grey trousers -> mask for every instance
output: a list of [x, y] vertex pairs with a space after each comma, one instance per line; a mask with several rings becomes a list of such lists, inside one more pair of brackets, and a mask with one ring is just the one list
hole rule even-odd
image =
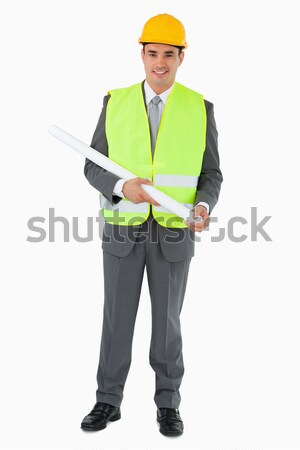
[[149, 233], [140, 235], [128, 257], [119, 257], [103, 251], [104, 283], [104, 298], [103, 321], [99, 363], [97, 374], [98, 387], [96, 393], [96, 401], [108, 403], [114, 406], [120, 406], [123, 398], [123, 391], [131, 362], [132, 342], [145, 266], [147, 274], [151, 302], [152, 318], [152, 329], [149, 360], [151, 366], [155, 372], [156, 386], [154, 400], [158, 408], [178, 408], [181, 400], [179, 391], [184, 371], [180, 317], [186, 286], [191, 258], [175, 262], [170, 262], [165, 259], [161, 251], [157, 237], [155, 238], [157, 223], [153, 221]]

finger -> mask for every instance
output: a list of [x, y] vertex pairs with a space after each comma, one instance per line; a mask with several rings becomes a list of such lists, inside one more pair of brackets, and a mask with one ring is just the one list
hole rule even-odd
[[150, 180], [146, 179], [140, 179], [142, 185], [143, 184], [152, 185], [152, 182]]
[[156, 206], [160, 206], [161, 205], [152, 198], [152, 197], [147, 194], [145, 194], [143, 195], [144, 201], [145, 201], [151, 204]]
[[204, 224], [203, 222], [201, 223], [189, 222], [191, 223], [187, 226], [192, 230], [190, 231], [197, 232], [202, 232], [204, 228]]
[[150, 203], [155, 206], [159, 206], [157, 207], [162, 206], [160, 204], [151, 197], [149, 197], [149, 203]]
[[210, 220], [210, 216], [207, 215], [203, 221], [203, 228], [205, 228], [209, 226]]
[[195, 232], [202, 232], [204, 229], [204, 225], [196, 225], [195, 228]]
[[191, 222], [185, 221], [184, 222], [191, 231], [195, 231], [193, 229], [193, 225], [192, 227]]
[[207, 213], [203, 211], [204, 212], [200, 212], [198, 213], [194, 212], [194, 218], [202, 217], [203, 221], [208, 217]]

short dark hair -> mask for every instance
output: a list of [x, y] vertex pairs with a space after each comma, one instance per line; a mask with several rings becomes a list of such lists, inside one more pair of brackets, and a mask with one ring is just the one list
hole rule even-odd
[[[185, 47], [180, 46], [176, 46], [172, 45], [172, 46], [177, 48], [179, 52], [178, 51], [178, 56], [181, 54], [184, 48]], [[141, 44], [143, 45], [143, 49], [145, 52], [145, 45], [150, 44], [150, 42], [143, 42]]]

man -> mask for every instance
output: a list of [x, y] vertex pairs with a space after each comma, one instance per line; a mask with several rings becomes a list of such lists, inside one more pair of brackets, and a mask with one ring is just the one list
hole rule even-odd
[[[168, 436], [177, 436], [183, 434], [183, 423], [178, 409], [181, 397], [179, 391], [184, 371], [182, 352], [182, 342], [179, 319], [184, 297], [190, 261], [194, 253], [194, 233], [202, 231], [207, 224], [209, 216], [218, 199], [222, 179], [217, 146], [217, 133], [213, 110], [213, 104], [203, 99], [201, 95], [175, 82], [176, 73], [184, 58], [184, 50], [187, 46], [184, 27], [176, 18], [167, 14], [161, 14], [147, 20], [139, 41], [143, 46], [141, 53], [147, 80], [136, 85], [112, 91], [105, 98], [99, 121], [93, 137], [91, 146], [137, 175], [133, 180], [123, 180], [86, 159], [85, 175], [92, 186], [100, 192], [100, 201], [105, 222], [102, 245], [104, 274], [104, 307], [100, 357], [97, 375], [98, 388], [96, 394], [97, 402], [92, 410], [83, 420], [81, 426], [83, 430], [93, 431], [105, 428], [108, 422], [120, 419], [120, 407], [123, 396], [123, 391], [130, 365], [133, 334], [145, 266], [146, 267], [152, 308], [152, 331], [149, 360], [156, 376], [155, 400], [161, 433]], [[140, 184], [151, 184], [193, 210], [194, 218], [201, 217], [202, 221], [183, 220], [161, 206], [144, 191]]]

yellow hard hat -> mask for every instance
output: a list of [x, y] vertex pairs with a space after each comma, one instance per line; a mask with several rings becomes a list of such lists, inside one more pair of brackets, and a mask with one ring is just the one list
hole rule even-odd
[[143, 29], [142, 34], [138, 42], [141, 43], [158, 43], [182, 47], [187, 48], [187, 45], [185, 31], [183, 24], [177, 19], [173, 16], [165, 13], [157, 15], [149, 19], [145, 24]]

